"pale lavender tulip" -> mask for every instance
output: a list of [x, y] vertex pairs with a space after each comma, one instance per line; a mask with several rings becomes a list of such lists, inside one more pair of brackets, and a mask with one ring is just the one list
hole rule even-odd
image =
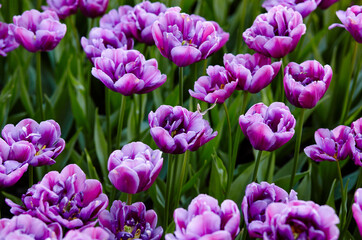
[[235, 56], [231, 54], [224, 54], [224, 61], [225, 69], [230, 73], [233, 78], [238, 80], [237, 89], [247, 91], [251, 93], [257, 93], [270, 84], [273, 79], [275, 78], [278, 73], [281, 66], [282, 61], [271, 63], [271, 58], [270, 58], [258, 53], [253, 54], [255, 55], [245, 54], [239, 54]]
[[90, 227], [80, 230], [72, 230], [68, 231], [63, 240], [109, 240], [109, 236], [110, 237], [107, 231], [100, 227]]
[[0, 23], [0, 55], [4, 57], [6, 57], [8, 52], [9, 52], [17, 48], [19, 45], [15, 40], [14, 36], [13, 35], [9, 35], [9, 25], [5, 23], [1, 22]]
[[352, 206], [352, 210], [353, 216], [355, 220], [359, 230], [361, 237], [362, 235], [362, 188], [360, 188], [356, 190], [354, 197], [354, 202]]
[[302, 16], [304, 18], [306, 17], [312, 12], [316, 9], [321, 0], [265, 0], [261, 7], [265, 8], [268, 12], [272, 7], [279, 5], [287, 7], [299, 12]]
[[58, 18], [64, 19], [69, 16], [76, 13], [78, 9], [78, 0], [47, 0], [47, 2], [48, 6], [42, 6], [42, 9], [45, 10], [51, 10], [55, 12], [60, 17]]
[[354, 146], [352, 146], [352, 158], [357, 166], [362, 166], [362, 118], [360, 118], [352, 123], [351, 126], [352, 131], [354, 139]]
[[318, 7], [322, 9], [326, 9], [336, 2], [340, 1], [338, 0], [322, 0], [318, 6]]
[[252, 26], [243, 33], [243, 38], [248, 47], [268, 57], [281, 58], [294, 50], [298, 43], [301, 37], [306, 31], [306, 27], [303, 23], [303, 19], [300, 13], [292, 9], [278, 5], [278, 6], [271, 8], [267, 13], [261, 14], [256, 18]]
[[110, 0], [79, 0], [79, 8], [81, 11], [85, 16], [93, 18], [103, 15], [107, 9], [109, 1]]
[[329, 86], [332, 78], [332, 68], [328, 65], [323, 66], [318, 62], [314, 60], [312, 61], [306, 61], [300, 64], [295, 63], [291, 62], [287, 65], [284, 71], [284, 80], [283, 78], [285, 92], [287, 98], [290, 103], [297, 107], [304, 108], [313, 108], [322, 97], [323, 97]]

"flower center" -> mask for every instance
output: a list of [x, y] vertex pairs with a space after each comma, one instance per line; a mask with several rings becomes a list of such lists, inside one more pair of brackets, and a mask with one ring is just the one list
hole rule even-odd
[[35, 155], [36, 156], [37, 156], [43, 153], [43, 151], [46, 147], [46, 145], [43, 146], [43, 147], [39, 149], [40, 150], [36, 152]]

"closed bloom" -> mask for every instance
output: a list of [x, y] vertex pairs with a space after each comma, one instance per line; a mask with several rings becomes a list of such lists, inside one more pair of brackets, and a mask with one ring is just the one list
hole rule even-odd
[[43, 12], [40, 12], [34, 9], [26, 11], [20, 16], [14, 16], [13, 19], [14, 24], [10, 24], [9, 27], [10, 29], [9, 34], [14, 36], [17, 42], [21, 45], [27, 50], [31, 52], [44, 51], [49, 51], [55, 48], [64, 36], [66, 32], [66, 25], [59, 22], [58, 17], [54, 11], [47, 10]]
[[354, 140], [354, 144], [352, 147], [352, 158], [357, 166], [362, 166], [362, 118], [360, 118], [352, 123], [351, 126]]
[[285, 6], [299, 12], [301, 14], [303, 18], [307, 17], [310, 13], [316, 9], [321, 0], [265, 0], [261, 7], [265, 8], [268, 11], [273, 7], [278, 5]]
[[9, 32], [9, 25], [5, 23], [1, 22], [0, 23], [0, 55], [4, 57], [8, 56], [7, 55], [7, 52], [9, 52], [17, 48], [19, 45], [15, 40], [14, 36], [13, 35], [9, 35], [8, 30]]
[[318, 162], [323, 161], [334, 161], [343, 160], [347, 158], [347, 156], [351, 155], [354, 143], [353, 135], [351, 128], [341, 125], [331, 131], [328, 129], [321, 128], [316, 131], [314, 135], [315, 140], [317, 144], [309, 146], [304, 149], [305, 154], [313, 160]]
[[338, 0], [323, 0], [319, 3], [318, 7], [322, 9], [326, 9], [336, 2], [340, 1]]
[[0, 219], [0, 239], [5, 240], [56, 240], [61, 239], [62, 235], [62, 231], [61, 226], [57, 223], [52, 223], [47, 225], [42, 221], [29, 215], [23, 214], [25, 215], [15, 216], [10, 219], [4, 218]]
[[247, 91], [251, 93], [257, 93], [270, 84], [273, 79], [275, 78], [278, 73], [281, 66], [282, 61], [271, 63], [271, 58], [270, 58], [258, 53], [253, 54], [255, 55], [245, 54], [239, 54], [235, 56], [231, 54], [224, 54], [224, 63], [226, 70], [230, 73], [233, 78], [238, 80], [237, 89]]
[[208, 76], [203, 76], [198, 79], [195, 83], [194, 87], [194, 91], [189, 90], [190, 95], [195, 98], [205, 102], [212, 103], [223, 103], [226, 99], [230, 97], [237, 85], [237, 80], [233, 79], [229, 74], [227, 70], [223, 67], [217, 65], [215, 66], [208, 66], [207, 71]]
[[158, 68], [158, 62], [154, 59], [146, 60], [142, 54], [136, 50], [110, 49], [102, 51], [101, 57], [95, 58], [94, 62], [94, 66], [92, 69], [92, 75], [101, 81], [110, 89], [113, 91], [118, 92], [126, 96], [134, 94], [142, 94], [150, 92], [159, 87], [166, 81], [166, 75], [162, 74]]
[[318, 62], [314, 60], [312, 61], [306, 61], [300, 64], [295, 63], [291, 62], [287, 65], [284, 71], [284, 80], [283, 78], [285, 92], [287, 98], [290, 103], [297, 107], [304, 108], [313, 108], [322, 97], [323, 97], [329, 86], [332, 78], [332, 68], [328, 65], [323, 66]]
[[27, 214], [38, 218], [47, 224], [57, 222], [67, 229], [71, 229], [89, 226], [93, 226], [97, 223], [93, 220], [97, 218], [100, 212], [106, 208], [108, 204], [108, 199], [106, 195], [102, 193], [102, 184], [97, 180], [91, 179], [87, 179], [85, 174], [76, 164], [70, 164], [65, 167], [61, 173], [54, 171], [47, 173], [39, 183], [34, 185], [28, 189], [27, 193], [22, 195], [21, 201], [24, 204], [21, 206], [6, 198], [6, 203], [11, 207], [11, 211], [14, 215]]
[[162, 55], [170, 60], [180, 67], [186, 66], [206, 58], [219, 49], [225, 44], [229, 37], [229, 34], [224, 32], [215, 22], [206, 21], [202, 18], [198, 16], [181, 13], [179, 8], [169, 8], [164, 14], [160, 15], [158, 20], [155, 21], [152, 27], [152, 34], [156, 44]]
[[76, 13], [78, 9], [78, 0], [47, 0], [47, 2], [48, 6], [42, 6], [42, 9], [45, 10], [50, 10], [55, 11], [59, 18], [64, 19], [69, 16]]
[[162, 168], [163, 162], [162, 153], [158, 150], [153, 150], [147, 145], [141, 142], [133, 142], [126, 145], [120, 150], [113, 151], [108, 160], [108, 168], [109, 174], [108, 176], [112, 184], [119, 190], [126, 193], [133, 194], [143, 191], [145, 191], [153, 184]]
[[359, 230], [361, 237], [362, 235], [362, 188], [360, 188], [356, 190], [354, 197], [354, 202], [352, 206], [352, 210], [353, 216], [355, 220]]
[[109, 234], [107, 231], [100, 227], [90, 227], [80, 230], [71, 230], [68, 232], [67, 233], [63, 239], [64, 240], [108, 240], [109, 238]]
[[236, 203], [231, 200], [225, 200], [219, 207], [218, 201], [214, 198], [205, 194], [201, 194], [192, 200], [187, 210], [178, 207], [174, 212], [174, 219], [176, 227], [174, 234], [167, 234], [165, 238], [167, 240], [192, 240], [197, 239], [208, 240], [217, 239], [230, 240], [235, 239], [239, 232], [240, 217], [240, 213]]
[[29, 162], [30, 165], [34, 166], [51, 165], [55, 163], [55, 159], [63, 150], [65, 146], [65, 142], [64, 139], [60, 138], [61, 134], [60, 127], [58, 123], [53, 120], [44, 121], [39, 124], [35, 121], [31, 119], [25, 119], [21, 121], [15, 126], [12, 124], [8, 124], [3, 128], [2, 132], [2, 136], [6, 142], [10, 145], [20, 141], [28, 141], [34, 146], [35, 150], [35, 154]]
[[79, 0], [79, 7], [81, 11], [85, 16], [93, 18], [103, 15], [107, 9], [107, 8], [109, 1], [110, 0]]
[[294, 50], [303, 34], [305, 34], [306, 28], [305, 24], [303, 24], [303, 19], [300, 13], [289, 8], [278, 5], [278, 6], [271, 8], [267, 13], [261, 14], [256, 18], [252, 26], [243, 33], [243, 38], [248, 47], [268, 57], [281, 58]]
[[282, 146], [292, 138], [294, 134], [295, 120], [289, 109], [284, 103], [278, 102], [274, 102], [268, 107], [262, 103], [255, 104], [245, 113], [247, 114], [239, 116], [239, 124], [244, 134], [249, 140], [253, 147], [258, 150], [273, 151]]
[[150, 132], [156, 144], [163, 152], [167, 153], [180, 154], [185, 152], [186, 150], [195, 151], [200, 147], [212, 139], [217, 135], [216, 131], [214, 132], [207, 121], [202, 118], [202, 114], [198, 112], [191, 112], [180, 106], [173, 107], [166, 105], [161, 105], [155, 112], [151, 111], [148, 116], [149, 125], [151, 129]]
[[287, 203], [272, 203], [267, 207], [265, 215], [266, 215], [266, 223], [270, 225], [270, 232], [264, 232], [263, 239], [267, 240], [288, 239], [292, 240], [295, 239], [319, 239], [334, 240], [338, 239], [339, 234], [339, 230], [336, 225], [339, 223], [339, 219], [334, 210], [334, 209], [327, 205], [323, 205], [321, 206], [311, 201], [294, 200]]
[[350, 7], [345, 11], [340, 10], [336, 12], [337, 16], [343, 24], [333, 24], [328, 28], [331, 29], [335, 27], [340, 27], [344, 28], [348, 31], [349, 31], [352, 36], [358, 43], [362, 43], [362, 6], [355, 5]]
[[163, 230], [161, 226], [156, 228], [157, 222], [157, 213], [153, 210], [146, 210], [145, 205], [141, 202], [137, 202], [131, 205], [127, 205], [119, 200], [113, 202], [112, 206], [109, 211], [105, 210], [100, 214], [99, 218], [99, 222], [102, 227], [110, 234], [109, 240], [130, 239], [154, 240], [158, 240], [162, 238]]
[[293, 200], [297, 200], [297, 194], [293, 189], [289, 194], [283, 189], [275, 185], [274, 183], [270, 184], [266, 182], [262, 182], [259, 184], [254, 182], [246, 186], [245, 195], [242, 202], [241, 207], [244, 218], [250, 237], [257, 238], [262, 238], [264, 232], [268, 231], [270, 226], [265, 223], [266, 218], [265, 211], [269, 204], [275, 202], [279, 202], [286, 203]]

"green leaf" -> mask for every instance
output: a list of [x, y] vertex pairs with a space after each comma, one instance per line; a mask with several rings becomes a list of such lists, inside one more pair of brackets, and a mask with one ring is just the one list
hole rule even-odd
[[183, 185], [182, 189], [181, 194], [183, 194], [194, 186], [199, 179], [201, 174], [202, 174], [209, 165], [211, 160], [211, 158], [208, 158], [208, 159], [204, 161], [204, 165], [194, 174], [192, 176], [187, 183]]
[[109, 153], [107, 151], [108, 146], [102, 129], [100, 125], [100, 123], [98, 115], [98, 109], [96, 109], [95, 114], [95, 115], [94, 138], [97, 157], [100, 165], [103, 177], [103, 178], [107, 178], [105, 177], [108, 176], [106, 167]]
[[[275, 185], [276, 185], [284, 189], [288, 189], [290, 182], [291, 175], [287, 175], [287, 176], [282, 177], [276, 180], [275, 181]], [[295, 176], [294, 182], [293, 186], [301, 179], [308, 174], [309, 174], [310, 171], [305, 171], [301, 173], [297, 173]]]
[[92, 179], [99, 179], [99, 177], [95, 168], [89, 155], [87, 150], [86, 149], [84, 150], [87, 162], [89, 177]]
[[15, 203], [19, 205], [22, 205], [23, 204], [20, 198], [17, 197], [9, 193], [2, 191], [1, 192], [1, 193], [4, 197], [9, 199]]
[[227, 198], [233, 200], [233, 201], [241, 203], [244, 196], [245, 191], [246, 187], [251, 181], [251, 179], [254, 167], [254, 163], [250, 163], [249, 165], [245, 165], [244, 171], [239, 174], [239, 176], [235, 179], [231, 185], [230, 190], [227, 196]]
[[209, 192], [210, 195], [215, 197], [216, 198], [221, 202], [224, 198], [226, 194], [227, 178], [227, 171], [224, 165], [222, 160], [215, 154], [212, 155], [213, 160], [212, 164], [211, 173], [210, 179]]
[[335, 209], [336, 209], [335, 206], [335, 201], [334, 197], [335, 193], [334, 194], [336, 185], [336, 179], [334, 179], [331, 187], [330, 190], [326, 203], [328, 205]]

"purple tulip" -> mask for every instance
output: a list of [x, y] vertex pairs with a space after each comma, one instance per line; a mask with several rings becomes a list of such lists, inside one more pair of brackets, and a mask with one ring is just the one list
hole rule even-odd
[[307, 17], [308, 15], [316, 9], [321, 0], [265, 0], [261, 7], [265, 8], [268, 12], [272, 7], [279, 5], [291, 8], [301, 14], [303, 18]]
[[121, 34], [125, 34], [127, 38], [131, 38], [132, 36], [131, 32], [129, 32], [127, 24], [135, 25], [135, 18], [131, 16], [134, 16], [133, 11], [134, 11], [133, 7], [126, 5], [118, 7], [118, 10], [113, 9], [103, 16], [100, 20], [100, 27], [104, 29], [108, 29], [113, 31], [117, 36]]
[[322, 9], [326, 9], [336, 2], [340, 1], [338, 0], [322, 0], [318, 6], [318, 7]]
[[230, 73], [233, 78], [238, 80], [237, 89], [247, 91], [251, 93], [257, 93], [270, 84], [273, 79], [275, 78], [278, 73], [281, 66], [282, 61], [271, 63], [271, 59], [259, 53], [255, 53], [254, 55], [246, 54], [240, 54], [235, 56], [231, 54], [224, 54], [224, 63], [226, 70]]
[[54, 171], [47, 173], [39, 183], [32, 186], [21, 198], [23, 205], [21, 206], [8, 199], [4, 200], [11, 208], [10, 212], [15, 215], [28, 214], [41, 220], [46, 223], [50, 223], [57, 222], [67, 229], [71, 229], [83, 227], [93, 226], [97, 223], [93, 220], [98, 217], [99, 213], [107, 207], [108, 203], [108, 199], [106, 195], [102, 193], [102, 185], [98, 180], [90, 179], [87, 180], [84, 172], [75, 164], [65, 166], [61, 173]]
[[1, 22], [0, 23], [0, 55], [4, 57], [8, 56], [7, 55], [7, 52], [9, 52], [17, 48], [19, 45], [15, 40], [14, 36], [13, 35], [9, 35], [8, 30], [9, 32], [9, 25], [5, 23]]
[[180, 154], [185, 152], [186, 150], [195, 151], [200, 147], [214, 138], [218, 134], [212, 130], [208, 122], [202, 118], [202, 114], [198, 112], [191, 112], [180, 106], [173, 107], [166, 105], [161, 105], [155, 112], [151, 111], [148, 116], [149, 125], [151, 129], [150, 132], [156, 144], [163, 152], [167, 153]]
[[306, 27], [303, 23], [303, 19], [300, 13], [290, 8], [284, 7], [279, 5], [270, 9], [267, 13], [261, 14], [256, 18], [252, 26], [243, 33], [243, 38], [248, 47], [268, 57], [281, 58], [294, 50], [301, 37], [306, 31]]
[[108, 210], [104, 210], [99, 216], [99, 222], [102, 227], [107, 230], [110, 235], [109, 240], [128, 239], [156, 240], [160, 240], [163, 233], [162, 227], [156, 227], [157, 223], [157, 215], [154, 210], [146, 210], [145, 205], [141, 202], [137, 202], [131, 205], [127, 205], [119, 200], [113, 202], [110, 212]]
[[284, 87], [287, 99], [292, 104], [297, 107], [304, 108], [313, 108], [322, 97], [323, 97], [329, 86], [332, 78], [332, 68], [328, 65], [323, 66], [318, 62], [314, 60], [312, 61], [306, 61], [300, 64], [295, 63], [291, 62], [287, 65], [284, 71]]
[[206, 58], [221, 48], [225, 44], [229, 37], [228, 33], [223, 32], [221, 28], [214, 22], [206, 21], [201, 17], [184, 13], [180, 13], [180, 8], [174, 7], [176, 8], [170, 8], [155, 21], [152, 27], [152, 34], [156, 45], [163, 56], [174, 62], [177, 66], [182, 67], [186, 66]]
[[63, 239], [64, 240], [106, 240], [111, 239], [108, 237], [110, 237], [107, 231], [100, 227], [90, 227], [80, 230], [71, 230], [68, 232], [67, 233]]
[[339, 219], [334, 210], [334, 209], [327, 205], [323, 205], [321, 206], [311, 201], [294, 200], [287, 203], [272, 203], [267, 207], [265, 215], [266, 215], [266, 222], [270, 227], [270, 232], [264, 232], [263, 239], [267, 240], [288, 239], [317, 239], [334, 240], [338, 239], [339, 233], [339, 228], [335, 225], [339, 223]]
[[352, 36], [358, 43], [362, 43], [362, 6], [355, 5], [350, 7], [345, 11], [340, 10], [336, 12], [337, 17], [339, 18], [342, 23], [343, 24], [333, 24], [328, 28], [331, 29], [335, 27], [340, 27], [344, 28], [348, 31], [349, 31]]
[[357, 166], [362, 166], [362, 118], [360, 118], [352, 123], [351, 126], [352, 131], [354, 138], [354, 146], [352, 146], [352, 158]]
[[274, 183], [270, 184], [266, 182], [262, 182], [259, 184], [254, 182], [246, 186], [245, 194], [241, 206], [245, 221], [250, 237], [257, 238], [263, 238], [263, 233], [269, 230], [269, 225], [265, 223], [266, 216], [265, 215], [265, 211], [269, 204], [275, 202], [279, 202], [286, 203], [293, 200], [297, 200], [297, 194], [293, 189], [289, 194], [283, 189], [275, 185]]
[[35, 154], [29, 162], [30, 165], [34, 166], [51, 165], [55, 163], [55, 159], [63, 150], [65, 146], [65, 142], [64, 139], [60, 138], [61, 133], [59, 124], [53, 120], [44, 121], [39, 124], [35, 121], [31, 119], [25, 119], [21, 121], [15, 126], [12, 124], [8, 124], [3, 128], [2, 132], [2, 136], [4, 139], [10, 146], [17, 142], [24, 140], [30, 142], [34, 146], [35, 150]]
[[79, 0], [79, 7], [81, 11], [85, 16], [93, 18], [103, 15], [107, 9], [109, 1], [110, 0]]
[[359, 230], [361, 237], [362, 235], [362, 188], [360, 188], [356, 190], [354, 197], [354, 202], [352, 206], [352, 208], [353, 216], [355, 220]]
[[94, 59], [94, 66], [92, 69], [92, 75], [104, 83], [107, 87], [113, 91], [118, 92], [126, 96], [134, 94], [142, 94], [150, 92], [159, 87], [166, 81], [166, 75], [162, 74], [158, 68], [158, 62], [154, 59], [146, 60], [142, 54], [136, 50], [111, 49], [107, 49], [102, 52], [101, 57], [99, 57]]
[[60, 19], [64, 19], [69, 16], [76, 13], [78, 9], [78, 0], [47, 0], [47, 2], [48, 6], [42, 6], [42, 9], [45, 10], [51, 10], [56, 12]]
[[313, 160], [318, 162], [323, 161], [334, 161], [343, 160], [347, 158], [347, 156], [351, 155], [354, 143], [353, 134], [351, 128], [341, 125], [331, 131], [328, 129], [321, 128], [316, 131], [314, 135], [315, 140], [317, 144], [306, 147], [304, 151], [307, 156]]
[[96, 27], [92, 28], [89, 34], [89, 39], [82, 37], [81, 40], [81, 44], [89, 60], [94, 64], [94, 59], [101, 56], [102, 51], [106, 49], [115, 49], [119, 48], [128, 49], [133, 49], [133, 39], [127, 39], [124, 33], [120, 32], [117, 36], [112, 30], [106, 29]]
[[215, 66], [208, 66], [207, 71], [208, 76], [203, 76], [198, 79], [195, 83], [194, 88], [195, 91], [189, 90], [190, 95], [195, 98], [205, 102], [212, 103], [222, 103], [231, 96], [236, 87], [238, 82], [230, 76], [227, 70], [223, 67], [217, 65]]
[[48, 10], [42, 12], [32, 9], [33, 10], [26, 11], [20, 16], [14, 16], [13, 19], [14, 24], [9, 24], [9, 34], [14, 36], [17, 42], [21, 45], [27, 50], [31, 52], [44, 51], [49, 51], [55, 48], [63, 37], [65, 36], [66, 30], [66, 25], [59, 22], [58, 17], [55, 12]]
[[42, 221], [29, 215], [23, 214], [25, 215], [15, 216], [10, 219], [4, 218], [0, 219], [0, 239], [7, 240], [56, 240], [61, 239], [62, 235], [62, 231], [61, 226], [57, 223], [52, 223], [47, 225]]
[[167, 240], [191, 240], [198, 239], [206, 240], [219, 239], [228, 240], [235, 239], [239, 232], [240, 217], [240, 213], [236, 203], [231, 200], [225, 200], [219, 207], [218, 201], [214, 198], [205, 194], [201, 194], [192, 200], [187, 210], [178, 207], [174, 212], [174, 219], [176, 226], [175, 234], [167, 234], [165, 238]]
[[28, 167], [28, 163], [33, 157], [35, 153], [34, 146], [30, 143], [26, 141], [20, 141], [15, 143], [10, 147], [4, 140], [0, 138], [0, 188], [8, 187], [14, 185], [23, 175], [27, 171]]
[[120, 191], [130, 194], [134, 194], [143, 191], [145, 191], [153, 184], [162, 168], [163, 162], [162, 153], [158, 150], [153, 150], [147, 145], [141, 142], [132, 142], [123, 146], [122, 150], [115, 150], [110, 156], [108, 160], [108, 168], [109, 174], [108, 176], [112, 184]]
[[240, 116], [239, 121], [240, 126], [244, 134], [249, 140], [252, 146], [257, 150], [274, 151], [286, 143], [293, 137], [295, 124], [296, 121], [289, 109], [284, 103], [278, 102], [274, 102], [268, 107], [262, 103], [255, 104], [245, 114]]

